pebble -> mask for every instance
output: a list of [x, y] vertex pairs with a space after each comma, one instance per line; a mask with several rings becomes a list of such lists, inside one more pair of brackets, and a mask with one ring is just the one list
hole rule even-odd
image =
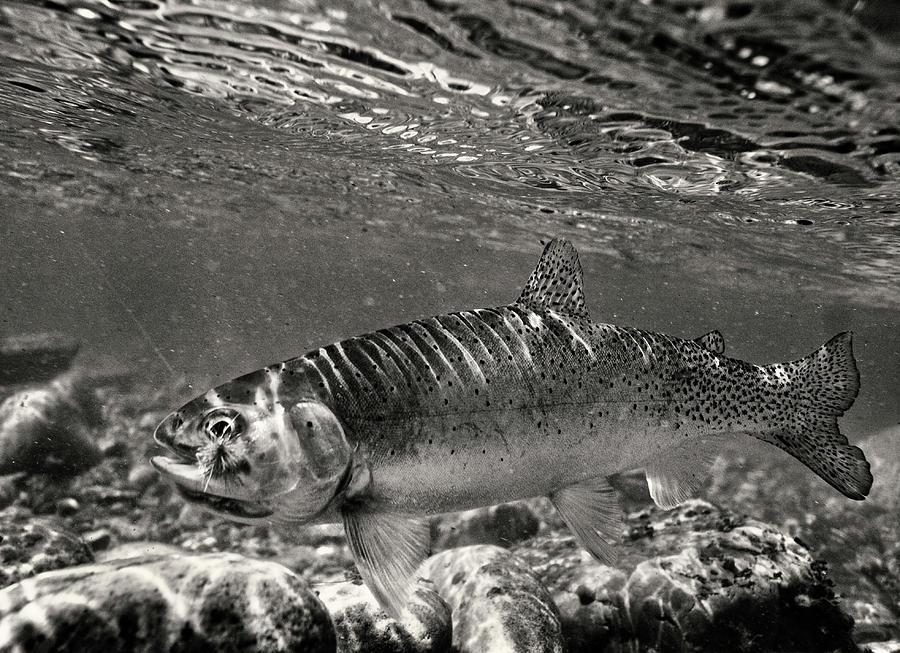
[[110, 545], [112, 538], [111, 533], [105, 529], [99, 529], [87, 533], [82, 536], [85, 542], [95, 553], [106, 550]]
[[48, 521], [34, 519], [29, 513], [10, 508], [0, 512], [0, 584], [1, 588], [41, 572], [91, 562], [95, 560], [92, 551], [79, 537], [60, 528]]
[[78, 501], [71, 497], [66, 497], [56, 502], [56, 513], [63, 517], [68, 517], [77, 513], [80, 509], [80, 505]]

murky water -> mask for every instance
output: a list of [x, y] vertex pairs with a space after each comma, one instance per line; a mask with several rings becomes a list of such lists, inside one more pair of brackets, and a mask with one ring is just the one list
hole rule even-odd
[[853, 329], [863, 380], [863, 393], [846, 420], [851, 437], [898, 419], [900, 376], [900, 53], [892, 5], [812, 2], [563, 3], [513, 0], [498, 4], [433, 0], [383, 3], [86, 1], [4, 2], [0, 8], [0, 185], [3, 334], [60, 328], [81, 339], [87, 364], [121, 366], [163, 385], [181, 377], [198, 388], [347, 335], [433, 313], [507, 302], [516, 296], [540, 251], [540, 238], [570, 237], [582, 253], [590, 308], [595, 318], [690, 336], [715, 327], [724, 331], [732, 355], [763, 363], [803, 355], [839, 330]]

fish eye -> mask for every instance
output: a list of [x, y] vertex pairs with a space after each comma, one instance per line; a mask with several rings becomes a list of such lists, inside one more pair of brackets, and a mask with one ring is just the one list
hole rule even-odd
[[217, 439], [232, 439], [242, 434], [245, 428], [245, 423], [241, 414], [236, 410], [229, 408], [217, 408], [207, 414], [203, 421], [201, 428], [210, 438]]

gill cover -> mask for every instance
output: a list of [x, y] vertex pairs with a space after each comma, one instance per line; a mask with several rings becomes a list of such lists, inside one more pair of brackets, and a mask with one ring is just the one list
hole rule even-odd
[[341, 489], [350, 471], [353, 453], [339, 420], [327, 406], [317, 401], [301, 401], [291, 406], [286, 415], [295, 433], [298, 446], [296, 458], [293, 462], [293, 476], [295, 483], [278, 498], [277, 514], [286, 521], [308, 521], [326, 509]]

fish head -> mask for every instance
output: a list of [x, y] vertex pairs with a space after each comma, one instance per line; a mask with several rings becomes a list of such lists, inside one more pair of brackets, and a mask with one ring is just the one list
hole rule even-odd
[[[321, 401], [313, 399], [284, 403], [277, 393], [260, 390], [247, 393], [232, 386], [239, 381], [247, 385], [245, 378], [210, 391], [167, 416], [156, 429], [154, 439], [173, 455], [152, 457], [151, 464], [165, 477], [171, 481], [186, 500], [214, 513], [245, 523], [280, 521], [307, 522], [322, 514], [336, 498], [347, 481], [353, 452], [337, 416]], [[264, 377], [258, 388], [271, 388]]]

